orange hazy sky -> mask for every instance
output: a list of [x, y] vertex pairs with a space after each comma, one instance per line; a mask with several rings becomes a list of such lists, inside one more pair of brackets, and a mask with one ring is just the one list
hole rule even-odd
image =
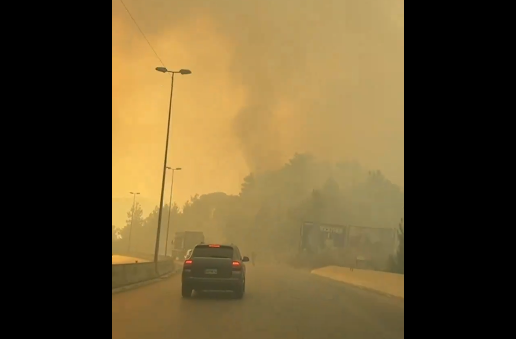
[[[367, 168], [382, 170], [391, 181], [404, 186], [404, 2], [397, 0], [346, 0], [321, 2], [314, 0], [215, 1], [201, 0], [124, 0], [126, 4], [168, 69], [192, 69], [192, 75], [175, 77], [169, 164], [184, 169], [177, 173], [174, 185], [174, 199], [181, 205], [192, 195], [220, 191], [237, 194], [243, 177], [251, 171], [278, 168], [296, 152], [310, 151], [320, 159], [357, 161]], [[138, 191], [149, 204], [158, 205], [163, 162], [170, 83], [170, 77], [154, 70], [160, 63], [119, 1], [112, 0], [112, 199], [128, 198], [128, 191]], [[122, 212], [113, 211], [114, 220], [125, 216]]]

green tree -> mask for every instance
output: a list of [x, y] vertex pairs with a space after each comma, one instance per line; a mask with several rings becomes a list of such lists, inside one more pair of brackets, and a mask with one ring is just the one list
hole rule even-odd
[[112, 242], [115, 242], [117, 239], [116, 229], [115, 225], [112, 225]]
[[[170, 210], [169, 205], [165, 205], [163, 209], [162, 224], [160, 239], [160, 253], [164, 255], [166, 254], [165, 249], [170, 256], [171, 250], [171, 245], [174, 238], [175, 232], [180, 231], [181, 229], [181, 223], [179, 207], [174, 203]], [[154, 228], [154, 238], [156, 233], [157, 225], [157, 214], [156, 217], [156, 222]], [[168, 235], [168, 247], [167, 244], [167, 233]], [[155, 245], [155, 238], [154, 240], [154, 247]], [[170, 217], [170, 223], [169, 220], [169, 215]]]
[[[317, 161], [313, 155], [296, 153], [283, 167], [273, 171], [251, 173], [243, 179], [238, 197], [219, 192], [193, 196], [186, 202], [181, 211], [175, 204], [171, 210], [171, 216], [169, 241], [173, 239], [174, 233], [178, 231], [198, 230], [205, 232], [207, 241], [225, 241], [238, 243], [244, 249], [254, 247], [267, 248], [276, 254], [281, 251], [297, 249], [299, 238], [299, 229], [304, 221], [378, 227], [389, 227], [397, 222], [404, 211], [404, 196], [402, 190], [385, 178], [381, 171], [373, 171], [369, 173], [358, 164], [341, 162], [334, 164], [327, 162]], [[156, 237], [158, 210], [157, 206], [144, 220], [140, 206], [135, 213], [132, 241], [140, 252], [153, 253]], [[160, 253], [164, 252], [168, 215], [168, 206], [164, 206], [162, 218]], [[128, 241], [128, 226], [121, 230], [122, 241]], [[132, 216], [132, 211], [129, 212], [128, 221]], [[399, 240], [402, 244], [403, 232]]]
[[[137, 250], [139, 241], [140, 229], [143, 224], [144, 219], [143, 216], [143, 211], [140, 204], [137, 201], [134, 206], [131, 206], [131, 209], [127, 212], [126, 223], [125, 227], [120, 230], [119, 233], [124, 246], [128, 249], [129, 243], [129, 237], [131, 242], [131, 250]], [[132, 221], [132, 227], [130, 226]], [[132, 217], [134, 213], [134, 218]]]
[[390, 264], [390, 271], [394, 273], [404, 274], [404, 222], [402, 218], [399, 224], [399, 226], [397, 235], [399, 243], [398, 244], [398, 248], [395, 255], [391, 257]]
[[241, 185], [240, 197], [245, 196], [251, 191], [255, 188], [255, 178], [253, 173], [251, 173], [245, 177], [243, 182]]
[[[159, 208], [157, 205], [149, 214], [145, 219], [141, 229], [141, 233], [140, 246], [142, 252], [147, 253], [151, 253], [153, 254], [155, 250], [157, 229], [158, 225]], [[160, 232], [160, 254], [164, 254], [166, 231], [167, 226], [166, 221], [168, 209], [168, 205], [164, 205], [162, 212], [162, 220]]]
[[[165, 254], [167, 235], [167, 230], [169, 230], [168, 241], [168, 254], [170, 254], [171, 243], [174, 238], [175, 232], [183, 230], [182, 225], [182, 216], [178, 206], [174, 203], [170, 211], [170, 224], [169, 221], [169, 208], [168, 204], [163, 206], [160, 234], [159, 254], [163, 255]], [[141, 229], [141, 237], [140, 241], [141, 245], [141, 251], [145, 253], [154, 253], [156, 242], [156, 235], [158, 224], [159, 207], [155, 206], [154, 210], [144, 219], [143, 226]]]

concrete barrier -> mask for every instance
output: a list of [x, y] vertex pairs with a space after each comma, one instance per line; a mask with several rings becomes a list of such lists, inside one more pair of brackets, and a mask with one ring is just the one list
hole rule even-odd
[[112, 265], [121, 264], [127, 264], [142, 263], [151, 262], [154, 260], [147, 260], [140, 257], [133, 257], [117, 255], [112, 255]]
[[162, 275], [175, 272], [175, 264], [173, 260], [158, 261], [158, 272], [156, 272], [155, 263], [151, 262], [134, 264], [122, 264], [112, 265], [112, 289], [124, 286], [138, 283], [157, 278]]
[[[146, 260], [151, 262], [154, 261], [154, 256], [153, 254], [137, 252], [112, 252], [112, 256], [115, 255], [130, 257], [138, 258]], [[172, 260], [172, 257], [168, 256], [160, 255], [158, 257], [158, 261], [171, 260]]]
[[386, 294], [404, 299], [404, 275], [384, 272], [356, 269], [351, 270], [351, 268], [334, 266], [330, 266], [312, 270], [311, 273], [320, 276], [352, 285]]

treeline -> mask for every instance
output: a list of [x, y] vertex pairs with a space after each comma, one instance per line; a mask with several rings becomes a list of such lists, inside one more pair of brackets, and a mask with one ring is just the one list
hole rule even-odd
[[[367, 171], [355, 163], [341, 163], [333, 164], [317, 160], [309, 154], [295, 154], [293, 158], [279, 170], [262, 173], [258, 175], [251, 174], [244, 178], [239, 195], [229, 195], [219, 192], [192, 197], [180, 210], [176, 204], [172, 205], [169, 241], [173, 239], [173, 235], [175, 231], [196, 230], [204, 231], [207, 241], [236, 243], [247, 252], [259, 249], [262, 254], [266, 248], [270, 253], [281, 254], [296, 251], [299, 241], [299, 227], [304, 221], [374, 227], [395, 228], [404, 214], [404, 194], [399, 186], [392, 183], [378, 171]], [[155, 245], [158, 207], [145, 217], [140, 205], [136, 204], [132, 234], [131, 249], [140, 252], [152, 253]], [[125, 250], [129, 236], [129, 226], [134, 211], [130, 210], [127, 215], [127, 224], [122, 228], [112, 227], [113, 250]], [[168, 219], [168, 206], [164, 207], [160, 252], [164, 253], [165, 241]], [[401, 233], [400, 244], [403, 240]]]

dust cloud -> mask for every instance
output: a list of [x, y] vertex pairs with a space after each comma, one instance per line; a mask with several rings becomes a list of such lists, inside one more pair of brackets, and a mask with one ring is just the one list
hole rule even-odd
[[[379, 169], [393, 182], [402, 186], [404, 178], [404, 3], [400, 0], [351, 0], [325, 1], [305, 0], [219, 1], [141, 0], [125, 0], [126, 4], [168, 69], [189, 68], [193, 75], [176, 76], [175, 83], [169, 165], [184, 168], [175, 175], [174, 196], [179, 205], [196, 193], [219, 192], [238, 193], [243, 177], [249, 173], [279, 168], [296, 152], [310, 152], [319, 158], [331, 161], [343, 159], [356, 160], [366, 168]], [[118, 0], [112, 1], [112, 82], [112, 180], [113, 199], [128, 199], [120, 217], [124, 217], [131, 200], [128, 191], [141, 191], [143, 208], [148, 212], [158, 203], [166, 128], [170, 78], [153, 70], [160, 63]]]

